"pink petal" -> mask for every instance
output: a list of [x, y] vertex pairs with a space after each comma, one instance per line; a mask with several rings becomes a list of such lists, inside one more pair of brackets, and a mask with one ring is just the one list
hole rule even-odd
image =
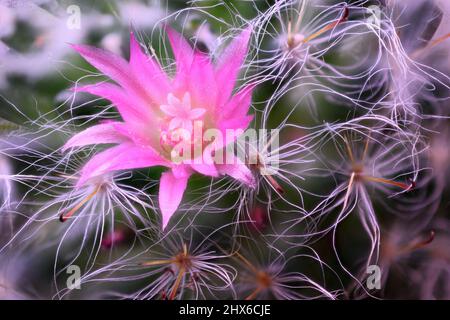
[[194, 120], [199, 118], [205, 114], [206, 110], [202, 108], [196, 108], [194, 109], [193, 109], [189, 112], [189, 116], [191, 120]]
[[223, 132], [225, 133], [227, 129], [230, 129], [238, 131], [247, 129], [250, 123], [253, 119], [252, 115], [241, 117], [227, 119], [219, 122], [219, 129]]
[[192, 108], [191, 107], [191, 97], [189, 92], [186, 92], [183, 97], [182, 101], [182, 105], [188, 109]]
[[189, 177], [192, 173], [190, 166], [183, 164], [179, 164], [181, 165], [172, 165], [171, 170], [175, 178], [180, 178]]
[[226, 102], [230, 97], [236, 83], [237, 77], [246, 56], [251, 32], [251, 28], [249, 27], [243, 31], [229, 44], [219, 58], [216, 70], [216, 76], [217, 86], [220, 88], [220, 92], [218, 104], [220, 106], [226, 103]]
[[166, 30], [171, 46], [175, 59], [177, 63], [177, 68], [179, 67], [184, 68], [188, 67], [192, 64], [194, 53], [193, 49], [184, 37], [177, 32], [173, 29], [167, 26]]
[[166, 171], [161, 176], [159, 194], [159, 204], [162, 214], [162, 225], [164, 230], [166, 226], [174, 212], [177, 210], [181, 201], [185, 190], [187, 186], [187, 182], [190, 176], [180, 177], [175, 177], [171, 171]]
[[167, 97], [167, 101], [169, 105], [175, 106], [179, 107], [181, 103], [179, 99], [172, 94], [174, 93], [169, 93]]
[[86, 92], [101, 97], [110, 101], [115, 105], [125, 122], [149, 122], [151, 113], [147, 109], [147, 107], [142, 105], [139, 100], [135, 100], [133, 96], [128, 95], [122, 88], [114, 84], [105, 82], [103, 83], [74, 88], [75, 92]]
[[89, 145], [99, 144], [116, 143], [120, 143], [125, 141], [128, 139], [116, 131], [114, 127], [114, 123], [106, 123], [95, 125], [85, 130], [84, 130], [70, 138], [63, 147], [61, 151], [65, 151], [70, 148], [75, 147], [79, 147]]
[[186, 129], [186, 133], [191, 133], [193, 129], [193, 127], [192, 120], [187, 119], [183, 119], [181, 122], [181, 129], [182, 127], [185, 131]]
[[179, 128], [183, 126], [183, 120], [180, 118], [174, 118], [170, 121], [169, 126], [169, 130], [173, 130]]
[[186, 39], [177, 32], [171, 28], [167, 26], [166, 30], [171, 46], [176, 62], [176, 67], [177, 71], [174, 81], [175, 90], [180, 94], [184, 94], [185, 92], [189, 90], [188, 84], [190, 79], [188, 78], [190, 67], [193, 61], [194, 51]]
[[136, 81], [131, 77], [129, 65], [122, 57], [108, 51], [98, 48], [85, 45], [73, 45], [71, 46], [92, 65], [106, 75], [126, 89], [136, 93], [141, 92], [141, 89]]
[[188, 78], [189, 80], [187, 84], [191, 95], [191, 106], [214, 110], [217, 104], [218, 88], [216, 82], [214, 68], [208, 56], [202, 53], [196, 52], [191, 66], [189, 70]]
[[202, 53], [193, 49], [183, 36], [178, 33], [171, 28], [167, 28], [167, 32], [174, 54], [176, 60], [177, 72], [174, 84], [179, 94], [183, 94], [188, 91], [191, 95], [191, 104], [200, 107], [212, 108], [216, 105], [217, 93], [217, 88], [214, 69], [209, 57]]
[[125, 83], [129, 81], [129, 75], [127, 72], [128, 67], [128, 63], [121, 57], [111, 52], [98, 48], [86, 45], [72, 45], [72, 47], [92, 65], [109, 77], [119, 83], [125, 82]]
[[149, 127], [150, 122], [146, 123], [140, 124], [116, 123], [114, 123], [115, 130], [124, 136], [133, 141], [136, 146], [146, 147], [147, 146], [151, 146], [157, 149], [160, 147], [160, 137], [152, 132], [152, 128], [154, 130], [151, 126]]
[[216, 165], [219, 173], [224, 175], [228, 175], [241, 182], [253, 188], [257, 185], [256, 184], [254, 176], [248, 167], [241, 161], [235, 157], [233, 163]]
[[130, 64], [131, 70], [136, 78], [147, 93], [157, 105], [163, 103], [171, 89], [170, 81], [165, 73], [154, 59], [145, 54], [142, 50], [140, 45], [136, 39], [133, 32], [130, 35]]
[[237, 118], [246, 116], [248, 112], [251, 105], [252, 96], [254, 85], [250, 85], [245, 87], [238, 92], [234, 95], [232, 97], [218, 113], [221, 119], [225, 119], [233, 117], [233, 118]]
[[211, 143], [210, 145], [206, 146], [202, 156], [202, 158], [198, 158], [192, 160], [191, 166], [194, 170], [202, 174], [207, 176], [218, 177], [219, 173], [215, 165], [214, 160], [212, 156], [213, 146]]
[[240, 135], [244, 133], [253, 119], [252, 115], [242, 117], [223, 120], [220, 121], [218, 127], [222, 133], [223, 139], [222, 143], [214, 141], [215, 146], [215, 150], [220, 149], [218, 148], [223, 148], [227, 145], [234, 142]]
[[81, 176], [77, 184], [78, 187], [83, 185], [91, 178], [115, 171], [120, 170], [143, 168], [155, 166], [169, 166], [170, 164], [151, 148], [145, 148], [137, 146], [131, 143], [123, 143], [123, 144], [113, 147], [99, 153], [90, 159], [84, 166], [82, 170]]
[[216, 164], [209, 164], [203, 163], [197, 164], [193, 163], [192, 165], [191, 163], [191, 167], [197, 172], [204, 175], [214, 177], [218, 177], [219, 175], [219, 173], [215, 165]]
[[170, 105], [161, 105], [160, 108], [165, 114], [170, 116], [174, 117], [179, 115], [179, 110], [172, 105], [168, 104]]

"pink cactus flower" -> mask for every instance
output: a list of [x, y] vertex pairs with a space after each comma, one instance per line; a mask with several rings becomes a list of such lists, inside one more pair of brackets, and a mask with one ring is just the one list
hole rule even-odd
[[[178, 33], [168, 28], [167, 32], [176, 62], [176, 74], [172, 78], [162, 70], [158, 62], [144, 53], [132, 33], [130, 39], [130, 57], [129, 62], [110, 52], [84, 45], [72, 45], [75, 49], [91, 64], [116, 83], [100, 83], [81, 87], [76, 90], [102, 97], [112, 102], [118, 110], [123, 121], [113, 121], [95, 125], [75, 135], [64, 146], [62, 150], [96, 144], [114, 144], [116, 145], [95, 155], [84, 165], [77, 186], [79, 187], [96, 177], [119, 170], [127, 170], [157, 166], [163, 166], [169, 169], [161, 175], [159, 194], [159, 204], [162, 214], [163, 229], [180, 204], [190, 176], [195, 172], [214, 177], [226, 174], [249, 186], [254, 186], [254, 179], [250, 171], [242, 161], [224, 164], [212, 159], [216, 151], [225, 147], [224, 143], [208, 142], [191, 139], [197, 123], [202, 125], [201, 130], [214, 129], [224, 132], [228, 130], [246, 130], [253, 117], [247, 114], [250, 106], [253, 86], [249, 85], [233, 94], [239, 72], [246, 56], [251, 31], [247, 28], [233, 40], [213, 64], [209, 56], [195, 49]], [[172, 152], [181, 139], [193, 148], [202, 147], [201, 161], [184, 161], [180, 163], [172, 160]]]

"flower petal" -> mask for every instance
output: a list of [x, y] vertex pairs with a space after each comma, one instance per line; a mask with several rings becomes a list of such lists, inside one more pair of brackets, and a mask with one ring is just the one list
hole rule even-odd
[[140, 83], [140, 85], [144, 88], [146, 92], [157, 105], [161, 104], [165, 101], [168, 94], [171, 90], [170, 82], [166, 74], [155, 60], [144, 53], [141, 48], [139, 43], [136, 39], [133, 32], [130, 33], [130, 65], [132, 73]]
[[240, 130], [246, 130], [253, 118], [252, 114], [248, 116], [240, 117], [232, 117], [234, 118], [224, 120], [219, 123], [219, 128], [222, 132], [226, 133], [226, 129], [234, 130], [237, 132]]
[[166, 171], [161, 176], [159, 194], [159, 204], [162, 214], [162, 220], [163, 230], [166, 226], [174, 212], [177, 210], [181, 201], [185, 190], [187, 186], [187, 182], [190, 176], [181, 176], [175, 177], [171, 171]]
[[131, 125], [127, 123], [123, 123], [119, 122], [120, 123], [114, 123], [115, 130], [132, 141], [137, 146], [145, 147], [149, 146], [155, 148], [156, 151], [160, 145], [160, 136], [152, 134], [151, 127], [149, 127], [150, 122], [142, 124], [133, 124]]
[[123, 144], [113, 147], [99, 153], [89, 160], [84, 166], [82, 170], [81, 176], [77, 184], [78, 187], [83, 185], [90, 179], [113, 171], [131, 169], [143, 168], [155, 166], [170, 166], [167, 160], [161, 157], [154, 149], [147, 147], [146, 148], [137, 146], [131, 143], [123, 143]]
[[218, 87], [216, 83], [214, 68], [209, 57], [203, 53], [195, 52], [192, 64], [190, 67], [188, 77], [189, 80], [187, 84], [191, 95], [191, 106], [198, 107], [214, 110], [217, 105]]
[[187, 67], [191, 65], [194, 54], [194, 50], [183, 36], [170, 27], [167, 27], [166, 30], [171, 46], [173, 53], [177, 63], [177, 67]]
[[169, 116], [174, 117], [178, 115], [178, 110], [172, 105], [161, 105], [160, 108], [165, 114]]
[[88, 145], [100, 144], [117, 143], [121, 143], [129, 140], [121, 134], [115, 130], [114, 125], [115, 121], [106, 123], [95, 125], [80, 132], [69, 139], [63, 147], [61, 151], [65, 151], [70, 148], [75, 147], [80, 147]]
[[212, 155], [214, 148], [213, 144], [208, 144], [210, 145], [206, 146], [201, 158], [196, 158], [191, 161], [191, 167], [196, 171], [201, 174], [214, 177], [218, 177], [219, 173], [215, 165]]
[[226, 103], [224, 107], [220, 109], [220, 113], [217, 114], [223, 119], [227, 119], [232, 117], [237, 118], [246, 116], [248, 112], [251, 105], [252, 96], [254, 85], [250, 85], [245, 87], [238, 92]]
[[177, 94], [181, 95], [189, 92], [191, 96], [191, 105], [210, 109], [215, 108], [217, 96], [217, 88], [214, 69], [210, 59], [206, 54], [193, 49], [182, 35], [170, 28], [167, 28], [167, 32], [174, 54], [176, 60], [177, 72], [174, 84]]
[[131, 76], [129, 70], [129, 66], [126, 60], [119, 56], [111, 52], [98, 48], [86, 45], [72, 45], [73, 48], [87, 61], [96, 68], [119, 84], [127, 90], [136, 92], [140, 92], [141, 90], [135, 80]]
[[242, 161], [235, 157], [233, 162], [229, 164], [221, 164], [216, 166], [220, 174], [228, 175], [241, 182], [253, 188], [257, 185], [256, 184], [254, 176], [250, 170]]
[[237, 80], [238, 75], [247, 53], [248, 45], [251, 33], [251, 28], [249, 27], [243, 31], [229, 44], [219, 58], [216, 70], [216, 77], [217, 85], [221, 91], [219, 98], [218, 105], [219, 107], [226, 103], [230, 97]]
[[205, 114], [206, 110], [207, 109], [201, 108], [194, 108], [196, 109], [192, 109], [189, 113], [189, 118], [192, 120], [198, 119], [199, 118]]
[[172, 165], [171, 170], [175, 178], [181, 178], [188, 177], [192, 174], [192, 170], [191, 169], [188, 165], [182, 164], [178, 165]]
[[169, 124], [169, 130], [175, 130], [175, 129], [183, 127], [183, 119], [181, 118], [176, 117], [171, 120]]
[[[181, 122], [181, 126], [179, 126], [187, 132], [185, 133], [191, 133], [193, 129], [193, 127], [192, 120], [188, 119], [182, 119]], [[187, 137], [187, 134], [186, 135]]]
[[124, 120], [124, 121], [133, 123], [140, 122], [148, 122], [150, 119], [149, 114], [146, 107], [139, 103], [139, 101], [134, 99], [132, 95], [127, 95], [125, 91], [120, 87], [114, 84], [105, 82], [101, 83], [74, 88], [74, 92], [86, 92], [94, 95], [99, 96], [112, 102], [116, 107]]

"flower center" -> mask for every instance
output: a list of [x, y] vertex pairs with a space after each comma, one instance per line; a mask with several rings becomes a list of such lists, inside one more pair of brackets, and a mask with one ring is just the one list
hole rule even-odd
[[168, 94], [167, 100], [167, 104], [161, 105], [160, 108], [164, 115], [164, 119], [160, 129], [160, 145], [165, 152], [170, 153], [174, 147], [178, 145], [187, 148], [196, 143], [201, 141], [201, 137], [202, 129], [199, 130], [200, 137], [196, 137], [194, 128], [198, 126], [203, 127], [203, 117], [207, 110], [203, 108], [192, 108], [190, 92], [186, 92], [180, 100], [171, 93]]
[[191, 97], [189, 92], [186, 92], [181, 100], [176, 97], [171, 93], [168, 94], [167, 100], [167, 104], [161, 105], [160, 108], [163, 112], [167, 120], [165, 124], [168, 125], [168, 130], [173, 131], [171, 130], [183, 129], [190, 133], [192, 132], [193, 128], [193, 120], [201, 121], [201, 119], [207, 110], [203, 108], [192, 108], [191, 101]]

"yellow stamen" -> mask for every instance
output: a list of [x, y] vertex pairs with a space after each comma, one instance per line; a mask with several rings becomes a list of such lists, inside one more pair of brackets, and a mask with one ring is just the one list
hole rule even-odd
[[172, 260], [167, 259], [165, 260], [160, 260], [148, 261], [141, 264], [144, 266], [154, 266], [159, 265], [170, 264], [176, 261], [172, 259]]
[[[175, 298], [181, 283], [181, 281], [187, 270], [191, 264], [190, 257], [188, 254], [188, 249], [186, 243], [183, 243], [183, 250], [171, 259], [165, 259], [150, 261], [142, 263], [143, 266], [149, 266], [168, 265], [173, 264], [177, 265], [179, 271], [173, 287], [168, 298], [170, 300], [174, 300]], [[165, 293], [163, 291], [163, 297], [165, 297]]]
[[364, 179], [370, 181], [382, 183], [395, 186], [401, 188], [405, 190], [408, 190], [412, 188], [413, 184], [407, 184], [391, 180], [387, 179], [370, 176], [363, 176]]
[[268, 274], [264, 271], [259, 270], [258, 268], [254, 266], [251, 262], [238, 252], [237, 251], [233, 254], [235, 255], [248, 267], [252, 274], [256, 276], [256, 281], [258, 284], [256, 288], [250, 295], [245, 298], [245, 300], [251, 300], [255, 299], [258, 294], [263, 290], [269, 287], [272, 283], [272, 279], [269, 274]]
[[83, 199], [69, 211], [66, 213], [62, 213], [60, 216], [60, 220], [61, 222], [65, 222], [68, 219], [86, 203], [90, 200], [98, 193], [101, 188], [101, 185], [99, 185], [99, 186], [95, 188], [95, 190]]
[[169, 297], [169, 300], [174, 300], [178, 291], [181, 281], [184, 275], [185, 269], [184, 265], [180, 266], [179, 272], [177, 278], [173, 287], [171, 293]]
[[449, 38], [450, 38], [450, 33], [447, 34], [436, 39], [431, 42], [429, 46], [431, 47], [436, 45], [444, 41]]
[[345, 6], [344, 12], [341, 18], [338, 20], [327, 25], [321, 29], [311, 35], [307, 37], [303, 40], [303, 43], [306, 43], [316, 38], [322, 34], [334, 28], [341, 23], [347, 19], [349, 12], [348, 8], [346, 7]]
[[450, 33], [447, 34], [436, 39], [432, 41], [427, 45], [424, 47], [418, 49], [411, 54], [411, 57], [415, 59], [421, 55], [424, 51], [437, 45], [450, 38]]

